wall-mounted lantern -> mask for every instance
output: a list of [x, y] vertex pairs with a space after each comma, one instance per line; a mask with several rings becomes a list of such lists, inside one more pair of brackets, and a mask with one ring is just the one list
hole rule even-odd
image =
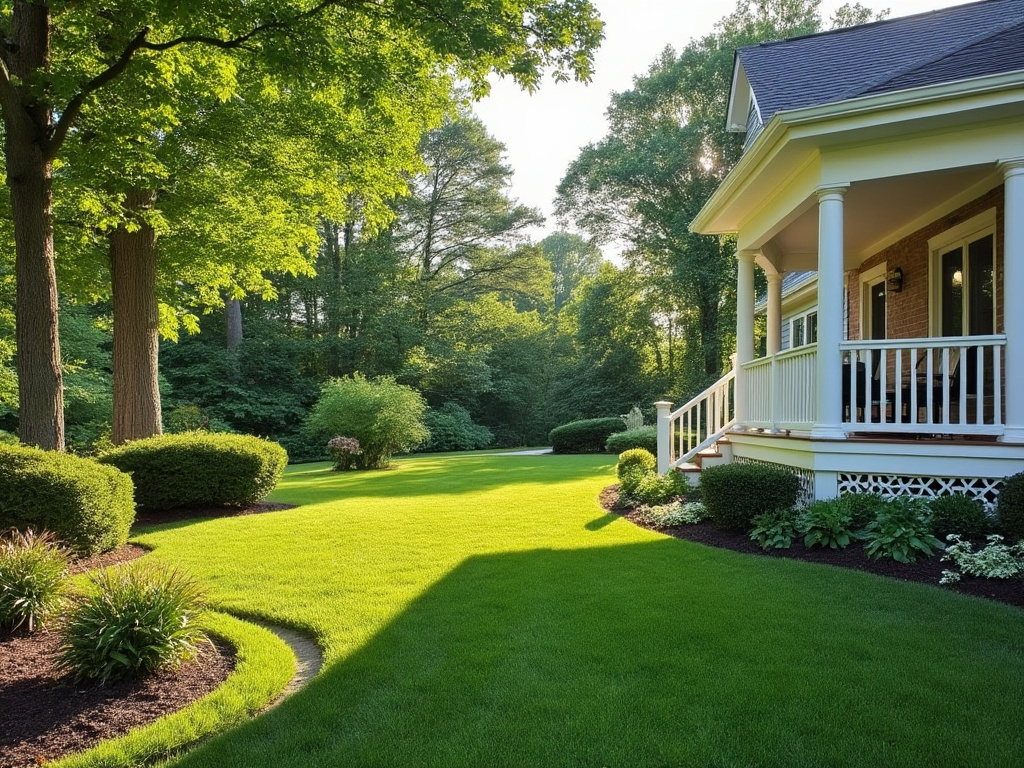
[[887, 288], [889, 293], [899, 293], [903, 290], [904, 275], [903, 271], [900, 267], [896, 267], [888, 273], [887, 280]]

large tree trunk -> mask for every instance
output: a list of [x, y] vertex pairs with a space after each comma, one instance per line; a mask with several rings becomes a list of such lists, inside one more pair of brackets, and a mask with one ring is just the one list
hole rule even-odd
[[[118, 444], [135, 439], [162, 434], [162, 423], [158, 375], [159, 314], [156, 290], [157, 264], [156, 234], [153, 227], [140, 218], [137, 229], [130, 231], [121, 225], [109, 235], [114, 318], [113, 361], [113, 398], [114, 408], [113, 443]], [[154, 190], [133, 190], [127, 195], [124, 205], [129, 212], [140, 213], [152, 207], [157, 196]]]
[[228, 350], [234, 349], [244, 339], [243, 332], [242, 312], [240, 300], [233, 298], [228, 298], [225, 303], [226, 317], [226, 346]]
[[15, 243], [17, 369], [19, 378], [19, 436], [23, 442], [52, 450], [64, 450], [63, 396], [58, 331], [58, 306], [54, 260], [52, 208], [52, 163], [46, 155], [45, 146], [52, 120], [51, 110], [28, 88], [35, 80], [34, 74], [49, 69], [49, 10], [46, 3], [15, 0], [11, 39], [7, 45], [8, 68], [16, 86], [7, 88], [4, 97], [5, 151], [8, 185], [10, 189]]

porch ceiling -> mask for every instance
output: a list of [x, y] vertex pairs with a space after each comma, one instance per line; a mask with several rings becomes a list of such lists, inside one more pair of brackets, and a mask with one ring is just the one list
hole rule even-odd
[[[1000, 183], [1000, 178], [991, 164], [858, 182], [851, 185], [845, 196], [844, 214], [845, 268], [851, 269], [893, 242], [957, 207], [971, 197], [980, 195]], [[801, 211], [792, 222], [772, 238], [766, 250], [781, 256], [784, 270], [817, 269], [818, 219], [816, 200], [812, 197], [805, 201]]]

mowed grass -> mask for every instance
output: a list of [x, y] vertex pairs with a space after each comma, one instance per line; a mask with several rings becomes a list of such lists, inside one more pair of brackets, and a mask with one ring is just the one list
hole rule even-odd
[[1016, 766], [1024, 764], [1024, 612], [932, 588], [803, 563], [745, 556], [666, 538], [604, 513], [595, 501], [601, 488], [614, 480], [610, 457], [463, 456], [405, 459], [389, 471], [338, 475], [323, 464], [298, 466], [288, 473], [273, 499], [302, 505], [289, 511], [168, 526], [139, 537], [162, 560], [187, 567], [204, 582], [216, 607], [293, 626], [315, 636], [327, 653], [326, 669], [306, 689], [269, 713], [199, 747], [176, 763], [183, 766], [622, 766]]

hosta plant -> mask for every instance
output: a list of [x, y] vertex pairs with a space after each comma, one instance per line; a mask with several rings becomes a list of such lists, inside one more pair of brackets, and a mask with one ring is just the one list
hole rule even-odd
[[760, 514], [753, 518], [753, 528], [750, 533], [750, 538], [760, 544], [763, 549], [787, 549], [791, 547], [793, 539], [797, 537], [796, 516], [792, 509], [781, 509]]
[[62, 602], [65, 578], [70, 557], [69, 552], [59, 544], [51, 533], [45, 532], [38, 534], [29, 529], [24, 532], [13, 530], [0, 539], [0, 629], [12, 631], [24, 626], [29, 632], [34, 631], [59, 609]]
[[944, 570], [940, 583], [946, 584], [959, 581], [962, 573], [979, 577], [999, 579], [1024, 578], [1024, 540], [1011, 545], [1004, 544], [1002, 536], [994, 534], [987, 537], [989, 544], [974, 553], [971, 542], [961, 540], [959, 535], [953, 534], [946, 537], [950, 543], [942, 557], [942, 561], [953, 561], [960, 571]]
[[59, 665], [77, 680], [97, 680], [103, 683], [125, 677], [147, 674], [161, 667], [175, 667], [195, 657], [199, 644], [207, 639], [197, 625], [202, 606], [200, 589], [192, 579], [175, 570], [137, 563], [104, 570], [91, 577], [92, 589], [78, 599], [62, 623]]
[[891, 500], [865, 528], [861, 536], [866, 541], [865, 550], [871, 558], [890, 557], [898, 562], [909, 563], [916, 561], [919, 556], [929, 557], [943, 548], [942, 544], [931, 532], [930, 510], [925, 500], [913, 498], [897, 498]]
[[847, 547], [857, 537], [852, 528], [852, 516], [849, 508], [838, 499], [812, 503], [797, 517], [796, 526], [798, 533], [804, 537], [804, 543], [807, 548], [818, 546], [825, 548], [840, 549]]

